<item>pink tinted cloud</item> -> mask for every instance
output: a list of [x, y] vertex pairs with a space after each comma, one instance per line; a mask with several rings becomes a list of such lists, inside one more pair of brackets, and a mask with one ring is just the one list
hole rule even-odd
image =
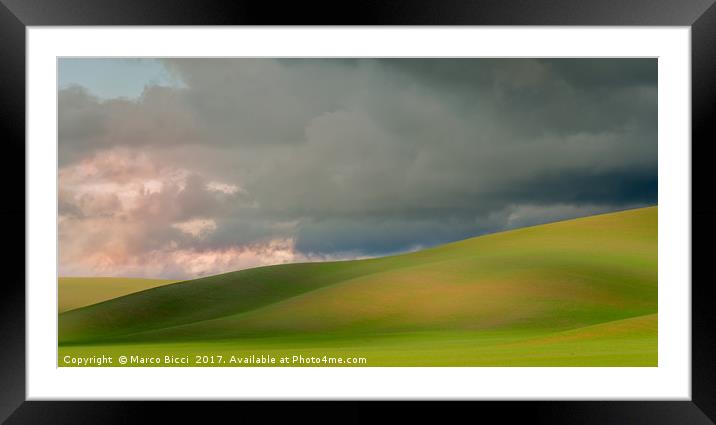
[[172, 244], [153, 250], [136, 254], [126, 250], [120, 249], [114, 251], [106, 249], [64, 263], [61, 267], [61, 274], [71, 276], [118, 276], [161, 277], [179, 279], [194, 278], [260, 266], [297, 262], [314, 261], [320, 259], [303, 255], [296, 251], [293, 239], [276, 239], [247, 245], [215, 249], [179, 249]]
[[218, 203], [233, 201], [232, 195], [245, 193], [238, 184], [213, 181], [208, 182], [202, 176], [190, 170], [167, 166], [145, 154], [138, 154], [126, 148], [100, 152], [77, 163], [61, 168], [59, 172], [59, 211], [60, 274], [66, 276], [122, 276], [190, 278], [258, 266], [312, 260], [296, 250], [294, 240], [289, 236], [291, 228], [281, 229], [286, 235], [263, 238], [247, 244], [233, 244], [214, 247], [194, 243], [219, 230], [219, 225], [211, 213], [219, 213]]

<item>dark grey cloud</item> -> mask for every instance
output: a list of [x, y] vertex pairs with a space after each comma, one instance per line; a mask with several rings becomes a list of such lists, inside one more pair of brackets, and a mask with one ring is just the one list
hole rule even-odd
[[[294, 238], [300, 252], [369, 255], [412, 249], [516, 226], [657, 203], [657, 61], [653, 59], [166, 59], [165, 67], [184, 84], [180, 87], [147, 87], [141, 98], [101, 100], [77, 86], [59, 91], [59, 138], [61, 167], [72, 167], [103, 153], [119, 149], [146, 154], [152, 163], [187, 172], [178, 186], [147, 195], [147, 206], [138, 215], [161, 209], [146, 246], [173, 242], [180, 247], [223, 248], [274, 238]], [[202, 238], [193, 238], [172, 227], [173, 222], [211, 218], [218, 229]], [[207, 188], [212, 181], [237, 187], [236, 193], [228, 194]], [[61, 207], [70, 214], [90, 210], [78, 204], [77, 196]], [[149, 207], [153, 196], [162, 207]]]

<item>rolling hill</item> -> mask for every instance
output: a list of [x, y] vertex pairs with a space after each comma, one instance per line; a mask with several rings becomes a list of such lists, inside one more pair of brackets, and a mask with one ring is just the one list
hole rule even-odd
[[657, 207], [648, 207], [496, 233], [407, 254], [365, 260], [281, 265], [257, 268], [155, 287], [59, 314], [59, 351], [82, 353], [102, 349], [120, 350], [123, 345], [150, 352], [172, 349], [190, 353], [206, 350], [279, 351], [287, 349], [332, 352], [368, 353], [377, 365], [656, 365], [657, 317]]
[[176, 282], [171, 280], [155, 279], [125, 278], [101, 277], [60, 277], [58, 280], [58, 308], [60, 313], [94, 304], [128, 294]]

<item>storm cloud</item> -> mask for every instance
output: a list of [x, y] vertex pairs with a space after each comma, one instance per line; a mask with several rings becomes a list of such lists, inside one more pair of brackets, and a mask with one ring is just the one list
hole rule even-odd
[[265, 264], [372, 256], [412, 250], [504, 229], [657, 203], [657, 62], [653, 59], [164, 59], [164, 68], [183, 84], [167, 87], [148, 85], [140, 97], [100, 99], [79, 84], [59, 90], [60, 272], [65, 275], [116, 275], [184, 278]]

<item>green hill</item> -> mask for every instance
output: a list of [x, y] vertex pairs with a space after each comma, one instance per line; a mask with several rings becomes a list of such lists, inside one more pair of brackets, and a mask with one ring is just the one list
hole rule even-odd
[[58, 280], [58, 308], [60, 313], [94, 304], [128, 294], [176, 282], [171, 280], [155, 279], [127, 278], [101, 277], [60, 277]]
[[[434, 349], [447, 349], [449, 364], [557, 364], [656, 364], [657, 266], [657, 206], [490, 234], [412, 253], [376, 259], [272, 266], [240, 271], [153, 288], [59, 314], [59, 345], [81, 351], [81, 346], [136, 344], [199, 348], [224, 344], [250, 351], [257, 347], [336, 350], [348, 347], [361, 352], [372, 352], [381, 364], [438, 364]], [[511, 347], [512, 351], [489, 354], [486, 349]], [[529, 356], [546, 349], [541, 358]]]

